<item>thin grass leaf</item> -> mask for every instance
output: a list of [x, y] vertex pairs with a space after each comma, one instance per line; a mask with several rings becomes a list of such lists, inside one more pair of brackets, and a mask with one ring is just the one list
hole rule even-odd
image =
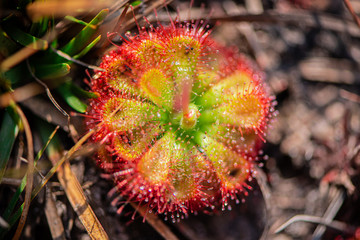
[[47, 79], [63, 77], [67, 75], [70, 71], [70, 65], [66, 63], [58, 63], [56, 64], [47, 64], [37, 65], [36, 64], [34, 73], [38, 78], [43, 79]]
[[0, 184], [4, 175], [9, 158], [16, 138], [18, 134], [19, 130], [19, 128], [17, 122], [12, 118], [8, 112], [5, 112], [1, 127], [0, 134]]
[[92, 92], [86, 91], [77, 85], [70, 81], [66, 81], [68, 82], [63, 83], [69, 86], [67, 87], [77, 96], [83, 98], [97, 98], [98, 96], [98, 95]]
[[133, 7], [135, 7], [141, 4], [143, 1], [139, 0], [135, 0], [137, 1], [133, 1], [132, 3], [129, 4]]
[[[56, 128], [45, 137], [44, 136], [43, 141], [46, 141], [45, 145], [42, 148], [38, 153], [35, 159], [35, 164], [39, 160], [45, 151], [45, 150], [50, 151], [49, 149], [54, 145], [50, 144], [51, 142], [55, 142], [59, 141], [55, 134], [57, 134], [56, 133], [60, 127], [58, 126], [56, 126]], [[45, 130], [41, 125], [40, 127], [40, 134], [43, 128]], [[48, 129], [49, 128], [45, 129], [48, 130]], [[48, 132], [47, 130], [46, 132]]]
[[89, 41], [93, 34], [96, 32], [99, 25], [105, 18], [109, 12], [108, 8], [101, 11], [90, 21], [88, 26], [84, 27], [80, 33], [75, 36], [72, 40], [63, 47], [60, 50], [66, 53], [71, 56], [78, 54], [86, 45]]
[[75, 110], [79, 112], [83, 113], [86, 111], [87, 107], [87, 105], [80, 100], [73, 92], [71, 89], [70, 85], [68, 83], [64, 83], [57, 88], [58, 93], [62, 96], [69, 106], [73, 108]]
[[[17, 190], [13, 196], [10, 202], [5, 210], [3, 217], [3, 219], [9, 222], [9, 220], [12, 213], [19, 199], [19, 198], [23, 191], [26, 185], [26, 175], [25, 175], [21, 182], [21, 183]], [[2, 239], [4, 233], [3, 229], [0, 229], [0, 239]], [[13, 224], [8, 223], [11, 228]], [[21, 213], [21, 211], [19, 214], [20, 217]]]
[[30, 30], [30, 34], [31, 34], [38, 37], [45, 35], [49, 28], [49, 26], [53, 27], [54, 23], [54, 22], [53, 18], [43, 17], [37, 21], [32, 23]]
[[96, 29], [96, 26], [92, 25], [91, 24], [76, 18], [72, 16], [65, 16], [65, 20], [66, 19], [73, 22], [83, 25], [88, 26], [94, 29]]
[[20, 30], [17, 26], [10, 21], [7, 21], [9, 22], [3, 24], [2, 26], [7, 35], [8, 35], [15, 41], [23, 46], [28, 46], [38, 50], [46, 50], [48, 47], [48, 42], [44, 40], [38, 38]]
[[15, 52], [18, 48], [17, 44], [12, 40], [9, 37], [0, 27], [0, 54], [6, 57], [10, 55]]
[[86, 54], [100, 41], [101, 37], [101, 35], [100, 35], [96, 38], [89, 44], [79, 53], [73, 56], [74, 59], [78, 59], [85, 55]]
[[29, 77], [30, 76], [27, 69], [25, 64], [18, 64], [18, 65], [12, 68], [4, 73], [5, 78], [11, 83], [12, 88], [14, 88], [14, 89], [25, 82]]

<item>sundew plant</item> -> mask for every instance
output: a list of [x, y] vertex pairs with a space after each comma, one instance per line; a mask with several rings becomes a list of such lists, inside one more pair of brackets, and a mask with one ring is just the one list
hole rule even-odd
[[[210, 38], [210, 32], [203, 22], [184, 23], [171, 21], [168, 26], [160, 25], [140, 28], [137, 34], [128, 34], [123, 37], [123, 43], [105, 54], [100, 65], [103, 71], [97, 71], [91, 80], [91, 91], [98, 96], [91, 100], [87, 113], [86, 125], [89, 130], [101, 123], [101, 129], [92, 136], [92, 141], [103, 145], [96, 155], [97, 164], [115, 181], [115, 191], [129, 201], [147, 206], [149, 211], [169, 216], [174, 221], [201, 210], [211, 210], [218, 207], [230, 209], [229, 200], [239, 201], [249, 187], [247, 183], [253, 178], [254, 167], [257, 163], [259, 151], [265, 136], [269, 121], [274, 113], [274, 102], [264, 81], [264, 74], [246, 57], [233, 48], [225, 48]], [[117, 212], [122, 212], [122, 205]]]

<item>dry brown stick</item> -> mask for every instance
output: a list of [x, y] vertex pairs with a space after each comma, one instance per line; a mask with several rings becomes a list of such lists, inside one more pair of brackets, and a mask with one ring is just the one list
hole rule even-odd
[[323, 225], [342, 232], [348, 234], [353, 235], [355, 231], [355, 227], [349, 225], [343, 222], [335, 220], [329, 222], [325, 220], [321, 217], [316, 216], [304, 215], [300, 214], [295, 216], [291, 218], [275, 230], [275, 233], [278, 233], [282, 231], [286, 228], [293, 223], [301, 221], [302, 222], [306, 222], [318, 224]]
[[360, 20], [356, 13], [355, 12], [349, 0], [343, 0], [344, 2], [344, 3], [348, 9], [354, 20], [359, 27], [360, 29]]
[[54, 166], [57, 166], [62, 163], [62, 165], [57, 168], [57, 172], [58, 178], [60, 182], [64, 189], [68, 199], [75, 212], [77, 213], [80, 220], [84, 226], [92, 240], [93, 239], [105, 240], [109, 239], [106, 233], [101, 224], [97, 218], [91, 207], [87, 201], [81, 186], [76, 177], [73, 173], [70, 167], [68, 160], [74, 157], [73, 155], [75, 152], [82, 144], [94, 131], [90, 131], [64, 156], [60, 156], [63, 154], [55, 150], [49, 157], [49, 158]]
[[31, 200], [31, 196], [33, 185], [34, 160], [33, 140], [31, 131], [30, 126], [25, 115], [21, 109], [18, 105], [14, 104], [15, 105], [15, 109], [19, 116], [23, 124], [27, 142], [27, 152], [28, 150], [27, 157], [28, 162], [27, 179], [25, 193], [24, 207], [22, 213], [20, 217], [19, 223], [15, 233], [12, 240], [16, 240], [20, 238], [23, 229], [26, 221], [30, 205]]
[[1, 182], [1, 184], [6, 185], [13, 186], [17, 187], [20, 186], [21, 182], [21, 179], [15, 178], [8, 178], [4, 177]]
[[8, 106], [9, 106], [12, 101], [16, 102], [20, 102], [39, 94], [44, 92], [44, 89], [37, 83], [33, 82], [17, 88], [13, 91], [11, 92], [7, 92], [0, 95], [0, 108], [4, 108]]
[[37, 116], [54, 125], [59, 125], [64, 131], [69, 132], [68, 125], [68, 121], [66, 117], [59, 111], [58, 111], [48, 99], [40, 97], [34, 97], [22, 102], [21, 105], [31, 111]]
[[[50, 49], [58, 55], [63, 58], [71, 62], [75, 63], [79, 65], [93, 70], [100, 71], [105, 71], [105, 70], [97, 66], [89, 64], [79, 60], [72, 57], [66, 53], [60, 50], [58, 50], [50, 46]], [[34, 76], [33, 73], [32, 76]]]
[[66, 238], [63, 224], [62, 223], [61, 219], [58, 214], [54, 199], [53, 200], [52, 193], [50, 187], [46, 187], [46, 196], [45, 213], [50, 230], [52, 238], [54, 239], [61, 240], [66, 240]]
[[89, 12], [89, 9], [98, 10], [108, 6], [113, 2], [110, 0], [78, 0], [74, 1], [70, 0], [53, 0], [49, 1], [36, 1], [31, 3], [27, 5], [27, 10], [26, 8], [28, 14], [33, 20], [37, 20], [45, 16], [50, 16], [63, 17], [67, 15], [76, 16], [85, 12]]
[[125, 6], [125, 4], [129, 3], [130, 0], [117, 0], [119, 1], [115, 1], [112, 5], [112, 6], [109, 7], [109, 15], [111, 15], [117, 12], [124, 6]]
[[140, 213], [143, 218], [163, 237], [167, 240], [178, 240], [178, 239], [165, 224], [161, 221], [157, 215], [148, 212], [146, 207], [144, 206], [134, 204], [136, 203], [131, 203], [132, 207], [139, 213]]
[[348, 91], [343, 89], [341, 89], [340, 92], [340, 96], [343, 98], [356, 103], [360, 103], [360, 97], [359, 95]]
[[[88, 132], [84, 137], [80, 139], [70, 151], [65, 155], [58, 149], [55, 150], [48, 156], [54, 167], [61, 163], [63, 164], [57, 168], [57, 175], [60, 182], [65, 191], [67, 197], [72, 207], [78, 216], [79, 219], [85, 228], [91, 239], [101, 240], [105, 240], [109, 239], [109, 238], [103, 227], [100, 222], [97, 218], [95, 214], [87, 200], [80, 184], [71, 169], [70, 166], [69, 160], [75, 157], [76, 152], [75, 151], [80, 148], [85, 140], [87, 140], [95, 130], [93, 129]], [[102, 125], [99, 123], [98, 127]]]
[[[338, 212], [344, 201], [345, 195], [342, 189], [337, 189], [339, 188], [334, 187], [335, 191], [335, 195], [330, 203], [323, 216], [323, 220], [327, 223], [331, 223], [335, 217]], [[313, 233], [312, 238], [314, 240], [318, 240], [322, 239], [322, 237], [326, 230], [325, 226], [321, 225], [317, 226]]]
[[87, 200], [80, 184], [71, 169], [68, 161], [67, 161], [58, 169], [57, 174], [59, 180], [64, 189], [68, 199], [83, 225], [86, 229], [91, 239], [98, 240], [104, 240], [109, 239], [106, 232], [97, 218], [95, 214]]

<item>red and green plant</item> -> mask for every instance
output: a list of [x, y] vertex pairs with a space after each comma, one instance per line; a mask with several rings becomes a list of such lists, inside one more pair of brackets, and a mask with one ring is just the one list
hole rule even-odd
[[114, 179], [117, 191], [129, 201], [147, 205], [149, 210], [170, 215], [175, 219], [203, 209], [213, 209], [217, 206], [227, 207], [230, 199], [238, 201], [239, 197], [248, 187], [247, 182], [252, 178], [259, 151], [273, 110], [273, 97], [269, 95], [263, 74], [245, 57], [234, 50], [220, 46], [209, 37], [210, 31], [201, 23], [173, 23], [169, 26], [150, 26], [150, 30], [140, 29], [137, 35], [127, 35], [123, 38], [124, 43], [104, 56], [100, 65], [103, 71], [97, 71], [90, 84], [92, 91], [99, 96], [92, 99], [88, 110], [87, 127], [92, 130], [97, 123], [103, 123], [101, 129], [92, 137], [92, 141], [101, 143], [102, 147], [96, 155], [97, 164]]

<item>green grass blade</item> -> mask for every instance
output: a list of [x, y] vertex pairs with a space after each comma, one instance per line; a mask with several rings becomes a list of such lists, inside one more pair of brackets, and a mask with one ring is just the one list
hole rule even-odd
[[49, 18], [45, 17], [44, 17], [40, 19], [36, 22], [33, 22], [31, 26], [30, 31], [29, 33], [33, 35], [38, 37], [42, 36], [47, 32], [49, 25], [50, 21]]
[[72, 82], [70, 81], [69, 81], [64, 84], [67, 84], [70, 90], [77, 96], [83, 98], [97, 98], [98, 96], [98, 95], [92, 92], [90, 92], [86, 91]]
[[59, 63], [57, 64], [43, 64], [35, 65], [35, 70], [34, 74], [39, 78], [42, 79], [48, 79], [62, 77], [67, 75], [70, 71], [70, 65], [66, 63]]
[[8, 112], [5, 112], [0, 131], [0, 184], [4, 175], [9, 158], [16, 138], [18, 134], [19, 130], [19, 128], [17, 124], [13, 119]]
[[31, 34], [38, 37], [44, 36], [49, 29], [49, 28], [53, 28], [54, 22], [53, 18], [43, 17], [37, 21], [32, 23], [30, 30], [30, 34]]
[[89, 42], [92, 36], [97, 30], [100, 23], [104, 20], [107, 15], [109, 11], [108, 9], [103, 9], [105, 10], [100, 11], [90, 22], [88, 26], [84, 27], [80, 33], [78, 34], [63, 47], [60, 50], [66, 53], [71, 56], [73, 56], [79, 53]]
[[11, 39], [9, 37], [0, 27], [0, 54], [5, 57], [7, 57], [14, 53], [18, 48], [18, 45]]
[[20, 30], [17, 26], [10, 21], [9, 21], [2, 25], [3, 29], [6, 33], [9, 36], [15, 41], [23, 46], [30, 46], [35, 49], [42, 50], [46, 50], [48, 47], [48, 42], [44, 40], [40, 39]]
[[23, 62], [22, 62], [4, 73], [4, 77], [8, 80], [10, 81], [12, 88], [14, 88], [14, 89], [19, 86], [23, 85], [24, 81], [25, 82], [31, 77], [27, 68], [26, 64]]
[[101, 38], [101, 35], [100, 35], [96, 38], [88, 45], [79, 53], [78, 54], [73, 56], [74, 59], [78, 59], [85, 55], [86, 54], [98, 43]]
[[133, 1], [130, 5], [133, 7], [135, 7], [141, 4], [143, 1], [139, 0], [135, 0], [137, 1]]
[[65, 16], [65, 20], [66, 19], [70, 21], [83, 25], [91, 27], [95, 29], [97, 27], [91, 24], [76, 18], [72, 16]]
[[73, 108], [75, 110], [79, 112], [83, 113], [86, 111], [87, 107], [87, 105], [80, 100], [74, 93], [71, 88], [71, 83], [67, 82], [63, 83], [65, 84], [60, 85], [57, 89], [58, 93], [62, 96], [69, 106]]
[[[11, 228], [16, 221], [12, 224], [10, 224], [10, 217], [20, 197], [20, 196], [25, 188], [27, 180], [26, 175], [25, 175], [22, 180], [19, 187], [17, 189], [15, 193], [11, 199], [9, 204], [7, 206], [2, 217], [5, 221], [7, 221], [10, 227], [9, 229], [4, 229], [0, 228], [0, 239], [2, 239], [4, 234]], [[16, 214], [19, 214], [17, 219], [19, 218], [22, 212], [22, 208], [21, 211], [17, 210], [17, 212], [20, 211]]]

